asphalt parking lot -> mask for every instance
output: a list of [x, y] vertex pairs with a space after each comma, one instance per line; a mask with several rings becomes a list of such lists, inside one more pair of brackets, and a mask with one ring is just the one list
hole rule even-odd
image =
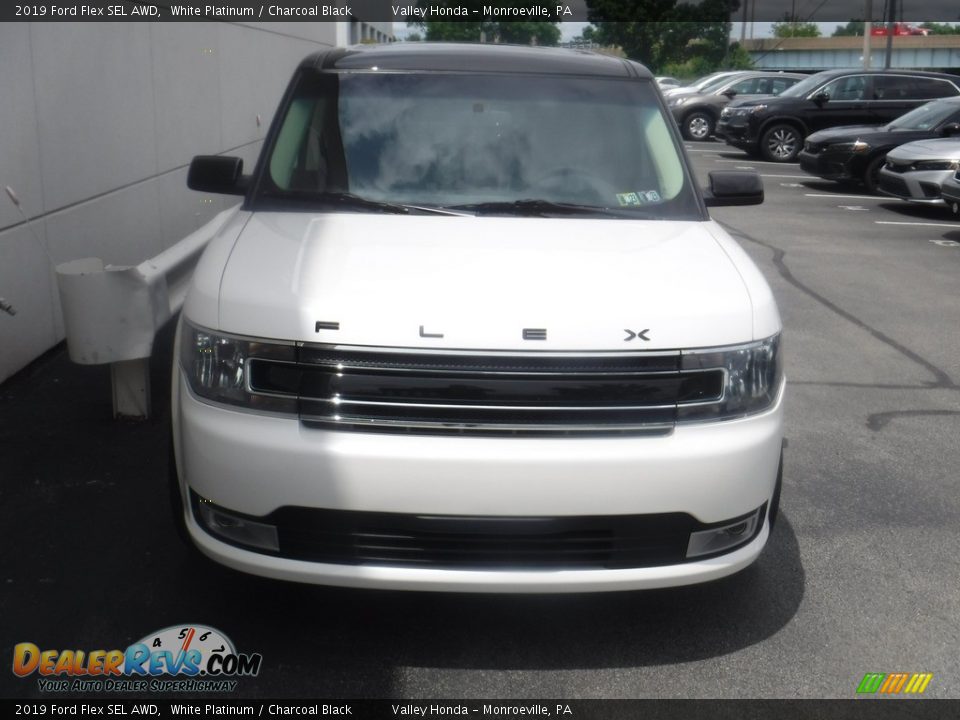
[[[175, 537], [166, 501], [166, 386], [171, 332], [162, 335], [153, 364], [156, 416], [143, 424], [112, 421], [108, 369], [72, 366], [61, 346], [0, 388], [0, 526], [0, 652], [8, 663], [14, 643], [28, 641], [45, 648], [122, 648], [155, 630], [179, 623], [201, 623], [222, 629], [242, 651], [263, 653], [261, 675], [241, 682], [236, 695], [285, 697], [568, 698], [851, 698], [865, 672], [932, 672], [926, 696], [960, 698], [960, 497], [957, 478], [960, 474], [960, 222], [945, 209], [917, 208], [809, 177], [794, 164], [762, 163], [717, 142], [686, 143], [702, 182], [709, 170], [754, 168], [763, 175], [767, 201], [759, 207], [715, 209], [713, 216], [737, 237], [763, 270], [778, 299], [785, 326], [788, 379], [786, 468], [780, 521], [760, 561], [738, 575], [701, 587], [601, 595], [499, 597], [356, 591], [284, 584], [241, 575], [195, 560]], [[22, 680], [0, 671], [0, 697], [40, 697], [36, 680]]]

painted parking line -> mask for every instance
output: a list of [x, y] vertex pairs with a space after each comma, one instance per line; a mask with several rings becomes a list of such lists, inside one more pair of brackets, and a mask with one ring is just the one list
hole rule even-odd
[[[802, 179], [809, 180], [813, 179], [812, 176], [806, 175], [777, 174], [760, 173], [761, 177], [777, 178], [796, 179]], [[799, 184], [789, 184], [789, 186], [799, 186]]]
[[913, 226], [942, 227], [960, 229], [960, 224], [924, 222], [892, 221], [875, 221], [876, 224], [892, 225]]
[[880, 201], [888, 201], [887, 198], [877, 196], [857, 195], [833, 193], [805, 193], [805, 197], [814, 197], [838, 199], [866, 199]]
[[714, 162], [742, 163], [746, 162], [753, 163], [768, 164], [776, 166], [783, 167], [785, 163], [771, 162], [772, 161], [755, 160], [746, 155], [743, 159], [718, 159]]

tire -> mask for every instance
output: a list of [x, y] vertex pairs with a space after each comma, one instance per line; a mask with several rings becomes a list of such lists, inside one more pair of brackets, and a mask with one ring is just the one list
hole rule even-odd
[[772, 162], [791, 162], [795, 160], [802, 147], [803, 139], [801, 132], [794, 126], [789, 124], [775, 124], [768, 128], [762, 135], [760, 143], [760, 151], [765, 159]]
[[877, 189], [879, 177], [878, 177], [880, 169], [885, 162], [885, 155], [881, 155], [870, 160], [866, 167], [863, 176], [863, 182], [867, 190], [872, 194], [879, 194]]
[[693, 141], [701, 141], [708, 140], [713, 134], [715, 127], [715, 120], [708, 112], [702, 111], [694, 111], [685, 116], [682, 125], [683, 135], [685, 139]]

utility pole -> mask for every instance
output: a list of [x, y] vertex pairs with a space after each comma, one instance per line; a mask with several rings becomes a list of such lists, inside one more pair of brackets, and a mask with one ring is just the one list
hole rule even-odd
[[895, 22], [896, 0], [889, 0], [889, 5], [887, 26], [886, 49], [884, 69], [889, 69], [891, 66], [893, 37], [895, 29]]
[[871, 63], [871, 47], [872, 17], [872, 0], [865, 0], [865, 18], [864, 27], [863, 50], [863, 66], [865, 70], [869, 70]]

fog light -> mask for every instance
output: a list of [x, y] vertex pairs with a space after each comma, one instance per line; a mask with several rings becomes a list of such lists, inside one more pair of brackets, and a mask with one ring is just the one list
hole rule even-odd
[[202, 522], [208, 531], [231, 542], [276, 552], [280, 551], [276, 527], [271, 525], [250, 520], [230, 513], [208, 502], [200, 500], [199, 505], [199, 514]]
[[717, 528], [691, 533], [687, 551], [686, 558], [718, 553], [738, 545], [742, 544], [754, 535], [758, 527], [764, 507], [760, 507], [748, 517]]

